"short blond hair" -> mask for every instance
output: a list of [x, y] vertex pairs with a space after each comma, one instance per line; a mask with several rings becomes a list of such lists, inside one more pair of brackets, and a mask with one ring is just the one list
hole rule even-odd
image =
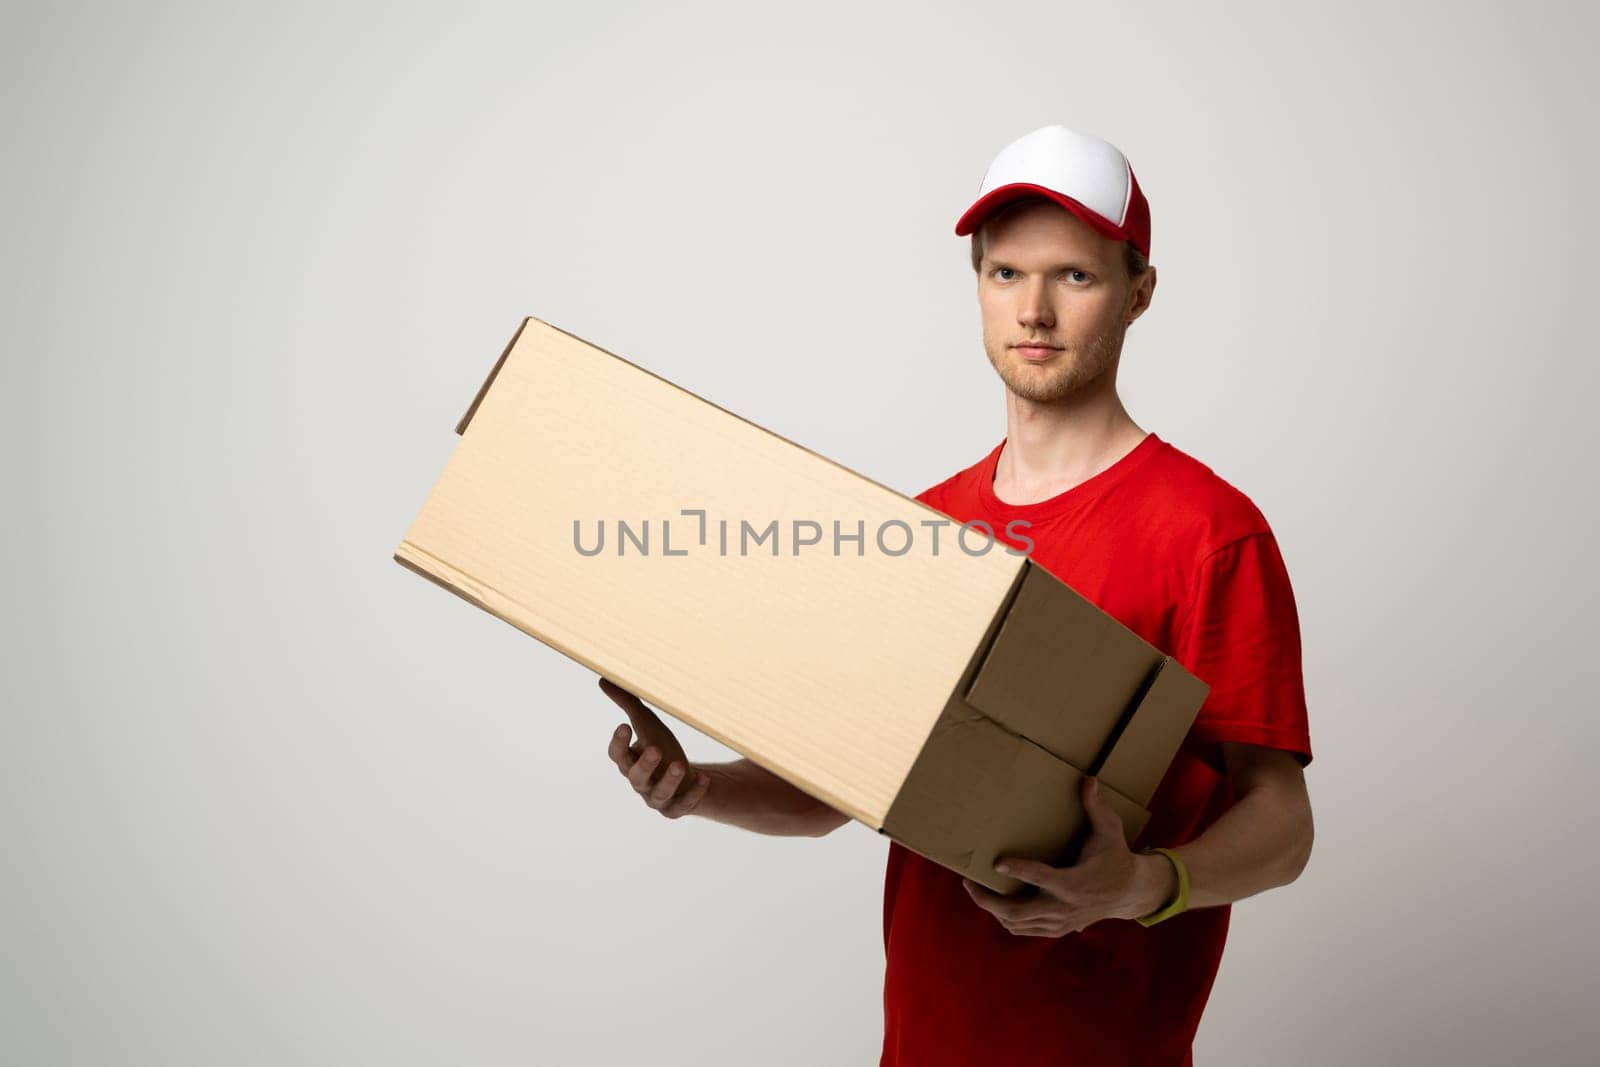
[[[983, 224], [971, 234], [971, 260], [974, 273], [979, 272], [984, 251], [983, 238], [984, 230], [992, 223], [1017, 207], [1035, 203], [1055, 203], [1044, 196], [1030, 195], [1006, 203], [985, 218]], [[1124, 253], [1123, 262], [1130, 280], [1139, 277], [1149, 266], [1147, 257], [1136, 248], [1130, 240], [1123, 244]]]

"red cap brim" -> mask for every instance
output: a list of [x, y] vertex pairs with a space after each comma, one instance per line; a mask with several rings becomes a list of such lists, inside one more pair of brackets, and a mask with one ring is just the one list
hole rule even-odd
[[1121, 241], [1131, 239], [1131, 235], [1096, 212], [1070, 197], [1042, 186], [1026, 183], [1014, 183], [998, 187], [978, 199], [959, 219], [955, 228], [955, 235], [965, 236], [979, 228], [986, 217], [1001, 206], [1026, 196], [1041, 195], [1067, 209], [1104, 236]]

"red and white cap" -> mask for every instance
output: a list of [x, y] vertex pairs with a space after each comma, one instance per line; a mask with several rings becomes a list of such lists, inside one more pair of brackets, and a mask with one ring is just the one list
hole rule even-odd
[[1120, 150], [1104, 140], [1052, 124], [1033, 131], [1003, 148], [989, 165], [976, 200], [956, 223], [955, 234], [964, 236], [976, 230], [993, 210], [1008, 202], [1029, 195], [1042, 195], [1056, 202], [1109, 238], [1130, 241], [1148, 258], [1150, 246], [1150, 209], [1128, 161]]

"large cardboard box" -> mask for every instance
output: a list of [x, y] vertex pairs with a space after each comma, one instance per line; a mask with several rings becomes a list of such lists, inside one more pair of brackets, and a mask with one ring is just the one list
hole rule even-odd
[[461, 440], [396, 552], [396, 560], [533, 636], [864, 824], [990, 888], [1009, 893], [1020, 885], [992, 869], [1005, 853], [1063, 863], [1081, 840], [1080, 778], [1096, 773], [1132, 844], [1148, 817], [1148, 803], [1207, 693], [1206, 685], [1013, 547], [744, 420], [628, 361], [536, 319], [526, 318], [457, 427]]

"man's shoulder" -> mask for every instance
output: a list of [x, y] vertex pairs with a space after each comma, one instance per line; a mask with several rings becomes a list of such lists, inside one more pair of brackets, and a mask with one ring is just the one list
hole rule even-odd
[[1168, 516], [1185, 527], [1185, 534], [1206, 553], [1250, 535], [1271, 532], [1267, 519], [1251, 497], [1211, 466], [1170, 442], [1164, 441], [1138, 482], [1146, 496], [1145, 504], [1155, 513]]

